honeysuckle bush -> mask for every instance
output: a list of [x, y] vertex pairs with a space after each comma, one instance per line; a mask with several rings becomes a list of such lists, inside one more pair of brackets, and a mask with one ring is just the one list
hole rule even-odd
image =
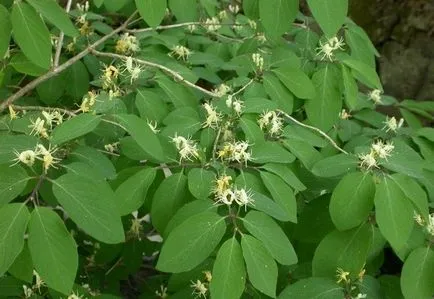
[[[96, 0], [89, 2], [42, 0], [4, 0], [0, 6], [0, 228], [0, 298], [123, 298], [128, 294], [142, 298], [299, 298], [358, 298], [430, 299], [434, 293], [434, 215], [429, 213], [434, 206], [434, 129], [422, 125], [433, 118], [434, 102], [401, 101], [385, 95], [374, 65], [378, 54], [365, 32], [347, 17], [348, 0], [307, 0], [312, 16], [299, 13], [299, 0], [257, 0], [231, 1], [197, 0]], [[382, 265], [397, 263], [397, 272], [387, 271]], [[396, 111], [391, 116], [376, 111]]]

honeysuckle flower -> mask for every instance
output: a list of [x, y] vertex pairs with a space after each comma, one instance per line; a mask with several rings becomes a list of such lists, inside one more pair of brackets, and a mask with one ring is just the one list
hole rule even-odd
[[336, 37], [333, 37], [324, 43], [320, 41], [320, 47], [317, 48], [318, 52], [317, 55], [321, 55], [322, 54], [321, 60], [323, 60], [327, 59], [331, 61], [333, 61], [334, 51], [339, 50], [343, 50], [343, 46], [345, 46], [345, 44], [342, 37], [340, 39]]
[[184, 60], [184, 61], [188, 59], [192, 52], [187, 48], [183, 46], [178, 45], [174, 47], [173, 47], [171, 52], [168, 54], [171, 56], [175, 57], [175, 58]]
[[39, 274], [36, 270], [33, 270], [33, 276], [35, 276], [35, 283], [33, 287], [37, 289], [38, 289], [39, 293], [40, 292], [40, 288], [45, 285], [45, 283], [42, 279]]
[[9, 111], [9, 115], [11, 120], [19, 118], [17, 116], [17, 112], [15, 111], [11, 105], [8, 106]]
[[223, 176], [218, 177], [215, 182], [215, 186], [213, 190], [217, 195], [221, 194], [230, 188], [231, 183], [230, 182], [232, 179], [232, 177], [225, 175], [221, 175]]
[[220, 97], [221, 97], [227, 94], [232, 90], [231, 87], [223, 83], [222, 83], [215, 89], [212, 91], [215, 93]]
[[345, 109], [341, 109], [343, 110], [339, 113], [339, 117], [343, 120], [345, 120], [349, 119], [352, 115], [348, 113]]
[[149, 121], [148, 119], [147, 123], [149, 127], [152, 131], [152, 132], [156, 134], [157, 133], [161, 131], [158, 128], [158, 122], [156, 121]]
[[264, 64], [264, 60], [261, 54], [259, 53], [254, 53], [253, 52], [252, 57], [253, 62], [259, 71], [262, 71], [263, 69]]
[[382, 91], [378, 89], [374, 89], [368, 94], [368, 98], [374, 102], [376, 104], [382, 104], [381, 97]]
[[230, 4], [228, 7], [229, 11], [234, 14], [237, 14], [238, 13], [240, 9], [239, 5], [235, 4], [235, 5]]
[[378, 140], [377, 142], [372, 144], [371, 147], [374, 152], [379, 158], [386, 159], [390, 156], [394, 148], [394, 146], [392, 142], [387, 143], [383, 143], [383, 141], [382, 140]]
[[242, 207], [244, 206], [245, 210], [246, 209], [248, 204], [253, 204], [254, 201], [250, 192], [243, 188], [241, 189], [235, 189], [234, 192], [235, 197], [234, 199], [237, 204]]
[[93, 91], [89, 91], [83, 98], [82, 102], [80, 105], [79, 111], [81, 111], [84, 113], [89, 112], [91, 108], [95, 105], [97, 97], [97, 94]]
[[261, 44], [266, 42], [267, 40], [264, 34], [262, 33], [258, 33], [255, 38], [257, 39], [255, 40], [258, 40]]
[[196, 25], [192, 24], [190, 25], [187, 26], [187, 27], [190, 32], [193, 33], [196, 29], [197, 28]]
[[235, 198], [235, 194], [232, 189], [229, 188], [218, 194], [216, 194], [216, 203], [220, 203], [220, 202], [227, 205], [231, 205], [234, 202]]
[[362, 299], [367, 298], [367, 294], [360, 293], [359, 292], [355, 298], [356, 299]]
[[248, 150], [249, 144], [245, 141], [239, 141], [234, 144], [233, 143], [233, 148], [231, 157], [230, 157], [232, 161], [235, 161], [239, 163], [246, 163], [251, 160], [251, 154]]
[[386, 121], [384, 122], [385, 126], [382, 128], [385, 129], [387, 133], [388, 132], [390, 131], [395, 132], [402, 127], [404, 123], [404, 119], [402, 117], [398, 122], [395, 117], [390, 117], [392, 118], [386, 117]]
[[221, 20], [223, 20], [228, 18], [228, 15], [226, 11], [227, 10], [223, 10], [218, 13], [218, 18]]
[[199, 157], [197, 146], [197, 143], [188, 138], [181, 136], [174, 135], [176, 136], [172, 138], [172, 141], [175, 145], [179, 153], [180, 157], [180, 163], [184, 160], [194, 161], [192, 160]]
[[10, 166], [13, 166], [21, 162], [22, 163], [30, 167], [34, 165], [35, 160], [37, 156], [37, 154], [32, 150], [24, 150], [26, 151], [19, 152], [15, 151], [16, 158], [12, 161], [16, 161], [15, 163]]
[[104, 149], [108, 152], [113, 153], [118, 151], [118, 148], [120, 144], [119, 142], [113, 142], [115, 143], [107, 144], [104, 145]]
[[203, 271], [204, 276], [205, 274], [205, 279], [208, 283], [211, 282], [212, 278], [212, 273], [209, 271]]
[[79, 29], [80, 34], [83, 36], [87, 36], [91, 34], [92, 32], [92, 27], [91, 27], [89, 22], [88, 21], [84, 21]]
[[207, 113], [207, 117], [203, 125], [203, 127], [209, 127], [213, 129], [216, 129], [220, 123], [222, 119], [221, 113], [217, 112], [215, 108], [209, 103], [205, 103], [201, 106], [205, 109]]
[[68, 299], [83, 299], [85, 298], [84, 295], [82, 296], [83, 295], [79, 295], [78, 291], [77, 293], [74, 292], [70, 294], [67, 298]]
[[114, 88], [109, 90], [108, 95], [109, 95], [109, 99], [110, 101], [121, 96], [122, 94], [122, 93], [118, 86], [114, 86]]
[[416, 222], [417, 224], [421, 226], [425, 226], [425, 222], [422, 216], [423, 215], [421, 215], [415, 211], [414, 210], [414, 214], [413, 218]]
[[31, 125], [30, 125], [27, 127], [33, 129], [31, 130], [30, 135], [38, 135], [44, 138], [49, 138], [47, 130], [45, 127], [45, 120], [44, 120], [39, 117], [35, 120], [36, 121], [31, 120]]
[[76, 7], [78, 11], [79, 9], [80, 15], [77, 19], [77, 22], [82, 24], [86, 22], [86, 19], [87, 13], [89, 9], [89, 2], [87, 1], [83, 4], [78, 3], [77, 2]]
[[129, 73], [130, 80], [130, 84], [134, 83], [132, 82], [138, 79], [141, 73], [144, 69], [144, 67], [138, 64], [135, 64], [132, 57], [127, 57], [126, 61], [125, 62], [125, 66], [122, 72], [122, 73], [127, 72]]
[[284, 122], [283, 118], [278, 115], [279, 114], [274, 111], [268, 111], [270, 112], [265, 112], [261, 114], [259, 120], [258, 118], [258, 123], [261, 129], [263, 130], [265, 129], [271, 136], [275, 136], [280, 134], [282, 130]]
[[195, 282], [191, 281], [191, 287], [193, 288], [193, 292], [192, 294], [200, 298], [201, 297], [206, 298], [206, 295], [208, 290], [205, 284], [203, 283], [199, 280], [198, 280]]
[[115, 66], [111, 65], [108, 66], [103, 69], [102, 80], [102, 85], [103, 89], [109, 89], [113, 86], [114, 86], [119, 75], [119, 71]]
[[360, 166], [369, 170], [373, 168], [378, 168], [378, 163], [376, 159], [374, 151], [370, 150], [372, 151], [368, 154], [363, 154], [359, 155], [360, 162]]
[[33, 292], [32, 288], [27, 287], [27, 285], [23, 285], [23, 290], [25, 298], [31, 298], [33, 296]]
[[[43, 163], [43, 168], [45, 173], [48, 173], [47, 172], [50, 167], [53, 168], [57, 169], [56, 164], [61, 161], [61, 159], [54, 157], [53, 154], [57, 151], [56, 147], [51, 148], [51, 144], [50, 144], [48, 149], [47, 149], [41, 144], [37, 144], [36, 147], [35, 151], [37, 155], [36, 157], [37, 159], [42, 161]], [[42, 155], [42, 157], [38, 156]]]
[[167, 287], [163, 285], [160, 285], [160, 289], [155, 291], [155, 293], [160, 299], [164, 299], [168, 297], [167, 291]]
[[336, 272], [337, 282], [337, 283], [341, 283], [342, 281], [346, 283], [349, 281], [348, 275], [349, 277], [350, 273], [345, 271], [341, 268], [337, 268]]
[[143, 229], [143, 225], [141, 225], [145, 222], [147, 222], [149, 216], [147, 215], [144, 216], [140, 218], [138, 217], [138, 213], [139, 212], [135, 211], [130, 214], [134, 217], [133, 218], [131, 221], [131, 224], [129, 232], [136, 238], [140, 241], [141, 241], [141, 236]]
[[116, 41], [115, 51], [122, 54], [133, 53], [140, 51], [140, 47], [137, 39], [136, 36], [128, 34], [130, 33], [125, 33]]
[[55, 110], [50, 112], [44, 111], [42, 111], [42, 114], [45, 119], [48, 126], [49, 126], [51, 130], [53, 126], [53, 123], [57, 125], [63, 123], [63, 116], [59, 111]]
[[426, 228], [428, 233], [432, 236], [434, 236], [434, 213], [433, 213], [429, 215], [427, 227]]
[[248, 25], [254, 30], [258, 29], [257, 28], [257, 24], [254, 20], [250, 20], [249, 18], [248, 23]]
[[209, 31], [216, 31], [220, 29], [221, 27], [221, 25], [219, 19], [217, 17], [213, 17], [211, 18], [207, 18], [204, 23], [205, 28]]

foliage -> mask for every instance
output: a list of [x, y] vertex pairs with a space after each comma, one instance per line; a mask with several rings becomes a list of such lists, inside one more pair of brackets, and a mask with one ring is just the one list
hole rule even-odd
[[[377, 52], [364, 31], [347, 17], [348, 1], [307, 0], [312, 16], [300, 14], [298, 0], [246, 0], [242, 1], [188, 0], [97, 0], [76, 3], [69, 0], [65, 8], [53, 0], [7, 0], [0, 5], [0, 159], [0, 298], [123, 298], [132, 291], [141, 298], [373, 298], [430, 299], [434, 293], [434, 215], [429, 213], [434, 206], [434, 129], [422, 126], [422, 117], [432, 120], [433, 102], [399, 101], [382, 93], [381, 83], [374, 66]], [[395, 257], [403, 262], [401, 275], [385, 271], [382, 264]], [[376, 111], [380, 105], [399, 109], [403, 118], [389, 117]], [[135, 289], [126, 288], [136, 276]]]

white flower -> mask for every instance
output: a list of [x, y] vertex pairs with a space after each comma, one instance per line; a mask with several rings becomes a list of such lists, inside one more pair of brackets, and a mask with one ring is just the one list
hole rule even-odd
[[391, 154], [394, 148], [394, 146], [392, 142], [387, 143], [383, 143], [383, 141], [379, 140], [377, 142], [372, 144], [371, 147], [375, 154], [379, 157], [383, 159], [387, 159]]
[[140, 49], [139, 43], [137, 39], [134, 35], [130, 35], [129, 33], [126, 33], [121, 36], [119, 40], [117, 40], [115, 48], [116, 52], [124, 54], [129, 53], [134, 53], [139, 51]]
[[216, 194], [216, 199], [217, 199], [216, 203], [218, 203], [220, 202], [227, 205], [231, 205], [234, 202], [235, 198], [235, 193], [229, 188], [218, 194]]
[[152, 131], [153, 133], [157, 134], [157, 133], [161, 131], [158, 128], [158, 122], [156, 121], [152, 122], [154, 121], [149, 121], [148, 119], [147, 123], [149, 127]]
[[227, 94], [231, 91], [231, 89], [228, 85], [224, 84], [220, 84], [217, 88], [212, 91], [217, 94], [220, 98], [221, 97]]
[[57, 125], [61, 124], [63, 121], [63, 115], [58, 111], [57, 110], [50, 112], [42, 111], [42, 114], [46, 120], [47, 125], [52, 129], [53, 123]]
[[386, 121], [384, 122], [385, 126], [384, 125], [383, 130], [386, 129], [386, 132], [392, 131], [395, 132], [402, 127], [404, 123], [404, 119], [402, 118], [401, 118], [398, 123], [395, 117], [390, 118], [388, 117], [386, 117]]
[[144, 69], [144, 67], [138, 64], [135, 64], [132, 57], [127, 57], [126, 61], [125, 62], [125, 67], [123, 70], [123, 72], [128, 72], [130, 76], [130, 84], [134, 83], [132, 82], [138, 79], [141, 73]]
[[82, 299], [85, 298], [77, 293], [74, 292], [68, 296], [67, 299]]
[[238, 116], [241, 114], [244, 107], [244, 102], [238, 99], [236, 99], [233, 103], [232, 105], [234, 110]]
[[257, 24], [254, 20], [250, 20], [249, 18], [248, 22], [249, 26], [254, 30], [258, 29], [257, 28]]
[[253, 52], [252, 57], [253, 62], [259, 71], [262, 71], [263, 69], [264, 64], [264, 60], [261, 54], [259, 53], [254, 53]]
[[[57, 147], [51, 148], [51, 144], [50, 144], [48, 149], [47, 149], [41, 144], [37, 144], [36, 147], [35, 152], [39, 156], [35, 157], [43, 162], [43, 168], [46, 174], [50, 167], [57, 169], [56, 165], [61, 159], [54, 157], [53, 154], [57, 151]], [[39, 155], [43, 155], [40, 158]]]
[[343, 110], [339, 113], [339, 117], [343, 120], [345, 120], [349, 119], [352, 115], [348, 113], [345, 109], [341, 109]]
[[155, 293], [159, 298], [164, 299], [168, 297], [167, 291], [167, 287], [163, 286], [165, 285], [160, 285], [160, 290], [155, 291]]
[[276, 136], [280, 134], [282, 130], [284, 122], [283, 123], [283, 118], [278, 115], [279, 114], [274, 111], [269, 111], [271, 112], [263, 112], [258, 120], [258, 124], [262, 130], [266, 129], [271, 136]]
[[118, 147], [120, 143], [119, 142], [115, 142], [110, 144], [105, 144], [104, 147], [107, 152], [113, 153], [118, 151]]
[[367, 298], [367, 294], [358, 293], [356, 297], [354, 298], [357, 299], [362, 299]]
[[330, 39], [327, 42], [323, 43], [320, 40], [320, 47], [317, 48], [318, 51], [317, 55], [321, 55], [322, 54], [321, 60], [329, 59], [330, 61], [334, 61], [333, 60], [334, 51], [339, 50], [343, 50], [343, 46], [345, 46], [342, 36], [339, 40], [337, 37], [334, 37]]
[[265, 43], [267, 40], [264, 34], [263, 33], [259, 33], [256, 35], [256, 39], [261, 43]]
[[422, 216], [423, 215], [421, 215], [415, 211], [414, 210], [414, 214], [413, 218], [416, 222], [417, 223], [421, 226], [425, 226], [425, 222]]
[[34, 151], [30, 150], [26, 150], [20, 153], [15, 151], [16, 158], [12, 161], [16, 161], [17, 162], [11, 165], [12, 167], [20, 162], [30, 167], [33, 166], [34, 163], [37, 156], [37, 155]]
[[148, 214], [140, 218], [138, 218], [138, 213], [139, 212], [135, 211], [130, 214], [134, 217], [133, 218], [131, 221], [131, 224], [129, 232], [136, 238], [140, 241], [141, 241], [141, 235], [143, 230], [143, 226], [142, 223], [147, 222], [148, 218], [149, 220], [149, 216]]
[[428, 233], [432, 236], [434, 236], [434, 213], [429, 215], [428, 223], [426, 228]]
[[232, 179], [232, 177], [225, 175], [223, 175], [216, 179], [215, 184], [213, 191], [216, 195], [217, 196], [221, 195], [221, 194], [230, 188], [230, 182]]
[[213, 17], [210, 19], [211, 18], [206, 19], [204, 25], [207, 29], [209, 31], [216, 31], [220, 29], [221, 27], [219, 19], [217, 17]]
[[378, 168], [378, 164], [376, 158], [375, 159], [375, 154], [372, 150], [369, 154], [359, 155], [360, 162], [360, 166], [365, 168], [368, 170], [372, 169], [373, 168]]
[[246, 210], [246, 208], [248, 204], [253, 204], [254, 201], [251, 196], [251, 193], [243, 188], [241, 189], [235, 189], [234, 193], [235, 195], [235, 202], [240, 206], [244, 206]]
[[207, 117], [203, 125], [203, 127], [209, 127], [215, 129], [216, 129], [221, 121], [222, 117], [220, 113], [218, 113], [214, 107], [211, 105], [213, 104], [205, 103], [204, 102], [203, 106], [207, 113]]
[[35, 283], [34, 288], [37, 288], [40, 293], [40, 288], [45, 285], [45, 283], [41, 278], [39, 274], [34, 270], [33, 269], [33, 274], [35, 277]]
[[45, 127], [45, 120], [44, 120], [39, 117], [35, 120], [37, 121], [32, 121], [31, 119], [31, 125], [30, 125], [27, 127], [32, 129], [30, 133], [30, 135], [39, 135], [44, 138], [48, 138], [48, 135], [47, 130]]
[[219, 12], [218, 15], [219, 19], [223, 20], [228, 18], [228, 15], [226, 11], [224, 10], [223, 10]]
[[237, 4], [233, 5], [231, 3], [228, 7], [229, 11], [234, 14], [237, 14], [239, 12], [240, 8]]
[[16, 112], [13, 108], [12, 105], [10, 105], [8, 106], [10, 118], [11, 120], [19, 118], [18, 117]]
[[200, 298], [201, 297], [206, 298], [206, 294], [208, 290], [205, 284], [203, 283], [199, 280], [198, 280], [195, 282], [192, 281], [191, 287], [194, 289], [192, 294]]
[[179, 152], [180, 158], [180, 162], [181, 164], [182, 160], [186, 160], [193, 161], [194, 158], [198, 158], [199, 156], [198, 150], [197, 148], [197, 144], [189, 138], [186, 138], [182, 136], [180, 136], [174, 135], [176, 136], [172, 138], [172, 142], [175, 143], [176, 147]]
[[382, 91], [378, 89], [373, 89], [368, 95], [369, 99], [373, 101], [376, 104], [382, 104], [381, 97]]
[[89, 91], [83, 98], [82, 102], [79, 109], [81, 111], [84, 113], [89, 112], [91, 108], [95, 105], [96, 101], [98, 95], [93, 91]]
[[170, 56], [174, 56], [178, 59], [187, 60], [189, 56], [190, 56], [192, 52], [187, 48], [183, 46], [178, 45], [174, 47], [173, 47], [171, 52], [169, 54]]
[[33, 292], [32, 288], [30, 288], [25, 285], [23, 285], [23, 290], [25, 298], [29, 298], [33, 296]]

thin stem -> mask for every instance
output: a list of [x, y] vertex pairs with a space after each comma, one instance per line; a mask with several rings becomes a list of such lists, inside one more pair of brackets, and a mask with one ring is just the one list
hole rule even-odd
[[[60, 34], [58, 39], [56, 51], [54, 61], [54, 67], [56, 68], [59, 64], [60, 57], [62, 49], [64, 38], [64, 34], [63, 30]], [[68, 0], [65, 10], [68, 14], [71, 8], [72, 0]]]
[[234, 93], [229, 96], [234, 97], [242, 92], [249, 86], [254, 82], [254, 78], [253, 77], [250, 81], [241, 88]]
[[177, 72], [162, 65], [152, 62], [140, 59], [130, 57], [113, 53], [102, 52], [92, 49], [92, 53], [97, 56], [114, 58], [123, 60], [127, 60], [127, 58], [131, 58], [133, 62], [147, 66], [159, 69], [168, 74], [172, 76], [174, 80], [183, 83], [188, 86], [200, 91], [208, 96], [215, 97], [219, 98], [220, 96], [213, 92], [207, 90], [188, 81], [182, 76]]
[[58, 111], [62, 113], [64, 113], [72, 117], [78, 115], [72, 111], [65, 109], [52, 107], [34, 106], [23, 106], [11, 105], [14, 110], [21, 111]]
[[[191, 26], [201, 26], [205, 27], [210, 26], [202, 22], [187, 22], [183, 23], [167, 25], [163, 25], [155, 27], [144, 28], [138, 29], [127, 29], [124, 31], [131, 33], [140, 33], [153, 31], [157, 31], [171, 29], [184, 27]], [[230, 24], [221, 24], [219, 25], [226, 26], [238, 26], [236, 27], [248, 26], [246, 23], [245, 25], [232, 23]]]
[[93, 48], [97, 47], [113, 36], [122, 31], [126, 29], [129, 24], [129, 22], [133, 19], [137, 12], [135, 12], [119, 27], [108, 34], [104, 36], [94, 43], [89, 46], [81, 52], [64, 63], [54, 68], [48, 72], [32, 81], [26, 85], [18, 91], [9, 97], [2, 103], [0, 105], [0, 113], [4, 110], [10, 105], [28, 92], [32, 90], [40, 84], [53, 77], [57, 75], [68, 68], [91, 52]]
[[37, 194], [39, 190], [42, 185], [43, 182], [46, 177], [45, 174], [41, 174], [43, 175], [40, 175], [37, 183], [32, 191], [31, 195], [30, 195], [26, 201], [31, 201], [35, 204], [34, 200], [36, 199], [37, 195]]
[[299, 121], [281, 110], [277, 110], [278, 112], [286, 117], [298, 125], [309, 129], [314, 131], [318, 133], [328, 140], [334, 148], [335, 148], [339, 151], [345, 154], [349, 154], [349, 153], [345, 151], [345, 150], [338, 146], [336, 142], [324, 132], [318, 128], [308, 125], [305, 124]]

